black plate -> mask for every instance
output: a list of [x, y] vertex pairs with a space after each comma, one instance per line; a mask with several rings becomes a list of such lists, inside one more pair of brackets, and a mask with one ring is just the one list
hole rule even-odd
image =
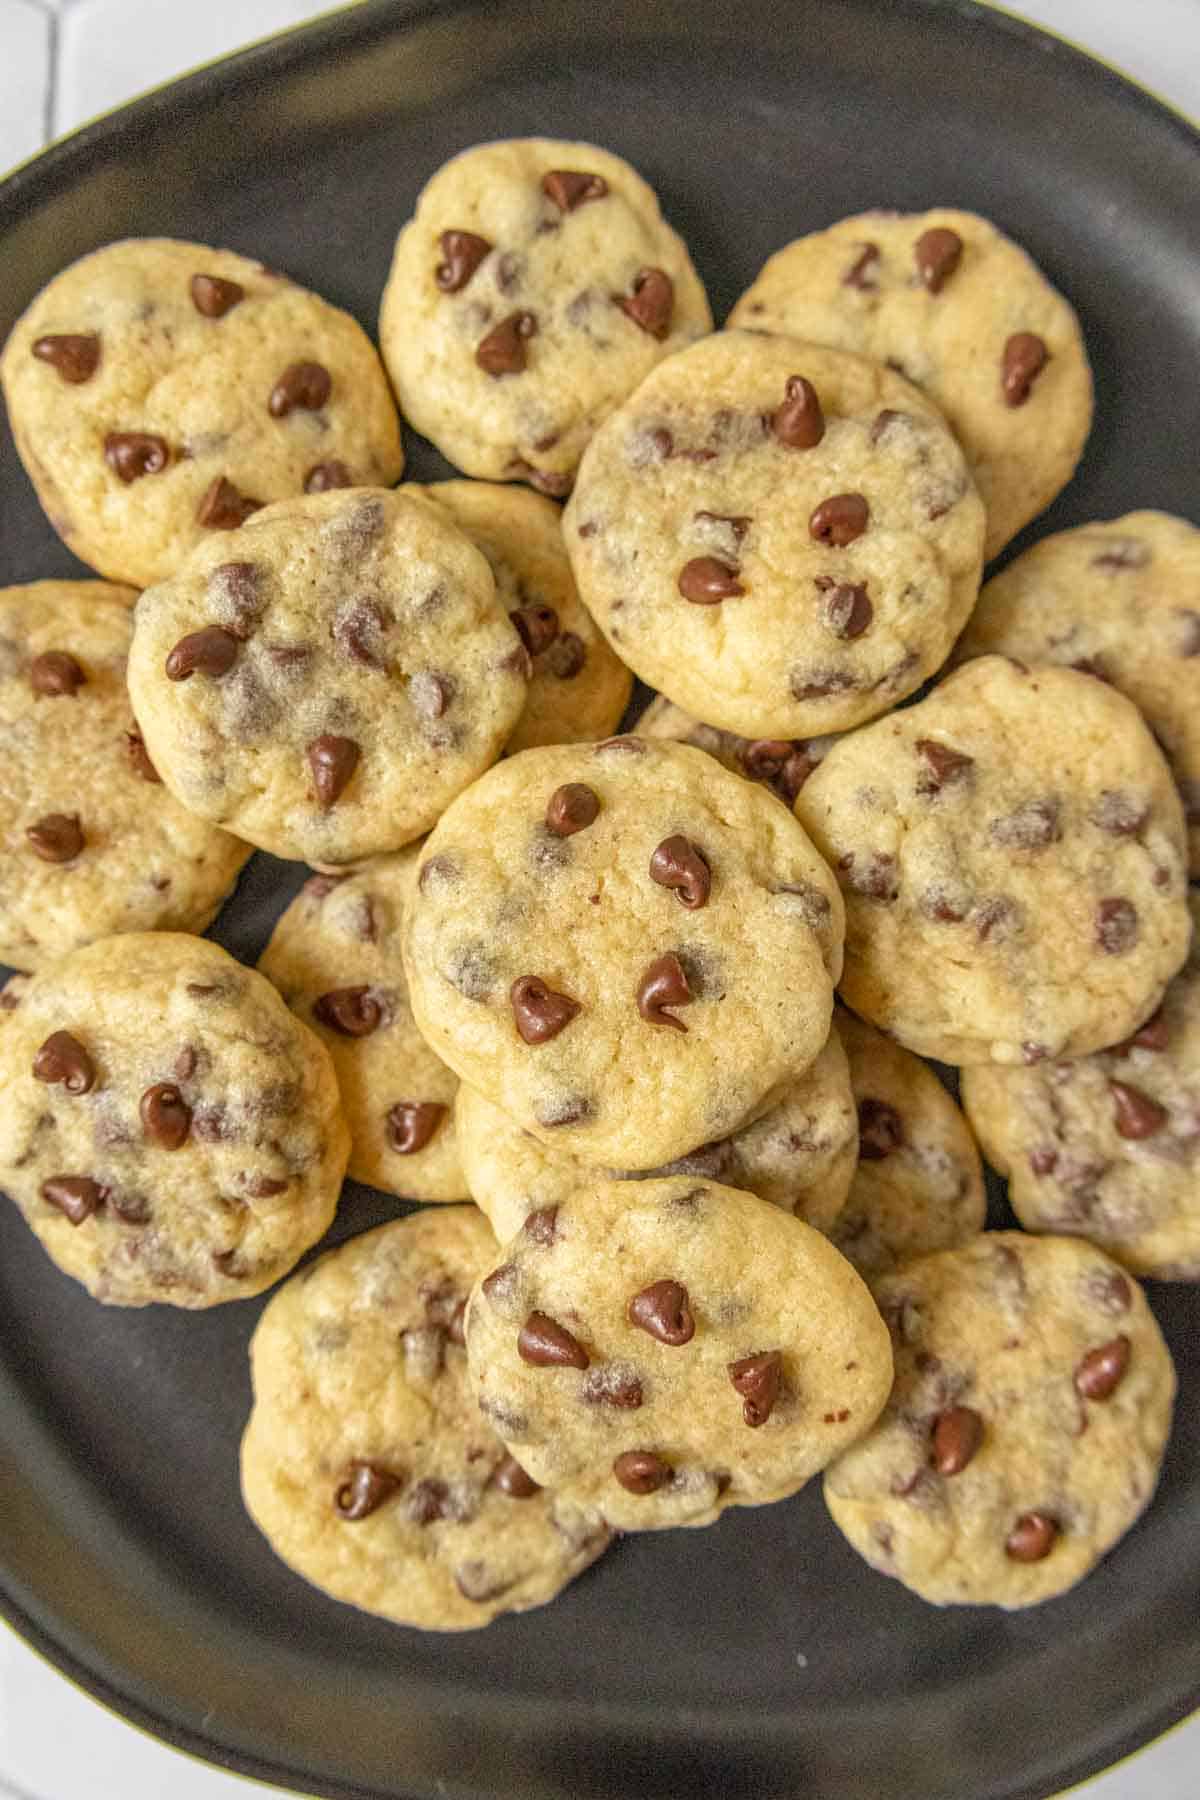
[[[1183, 1376], [1177, 1426], [1154, 1509], [1109, 1561], [1075, 1593], [1025, 1615], [930, 1609], [862, 1564], [825, 1519], [818, 1484], [785, 1505], [727, 1516], [715, 1529], [629, 1540], [549, 1609], [449, 1639], [388, 1627], [323, 1599], [276, 1563], [239, 1506], [235, 1452], [249, 1397], [244, 1349], [262, 1302], [192, 1316], [103, 1310], [52, 1268], [12, 1208], [0, 1210], [0, 1606], [29, 1640], [96, 1696], [169, 1741], [229, 1767], [319, 1794], [385, 1800], [587, 1800], [594, 1796], [822, 1796], [829, 1800], [986, 1800], [1048, 1793], [1098, 1770], [1189, 1712], [1200, 1694], [1200, 1293], [1160, 1288], [1154, 1301]], [[1098, 419], [1082, 472], [1041, 529], [1151, 505], [1199, 516], [1195, 448], [1200, 439], [1200, 138], [1148, 97], [1057, 41], [974, 5], [912, 0], [517, 0], [424, 6], [377, 1], [181, 82], [70, 139], [0, 187], [0, 337], [38, 287], [72, 257], [121, 234], [165, 233], [233, 246], [286, 269], [373, 325], [393, 235], [427, 175], [454, 150], [481, 138], [531, 133], [594, 139], [630, 157], [657, 187], [693, 250], [720, 319], [768, 253], [793, 236], [865, 206], [958, 203], [987, 213], [1025, 242], [1081, 309], [1098, 376]], [[42, 518], [7, 437], [0, 437], [0, 582], [76, 572]], [[251, 960], [300, 872], [256, 856], [218, 928], [220, 940]], [[395, 1214], [396, 1206], [362, 1189], [349, 1192], [335, 1237]], [[413, 445], [414, 475], [445, 471], [426, 446]]]

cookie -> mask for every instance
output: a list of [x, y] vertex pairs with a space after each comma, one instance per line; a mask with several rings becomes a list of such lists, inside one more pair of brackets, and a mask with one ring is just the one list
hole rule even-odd
[[159, 1302], [195, 1309], [257, 1294], [281, 1277], [324, 1232], [334, 1215], [349, 1145], [333, 1068], [324, 1047], [292, 1016], [265, 978], [240, 966], [217, 944], [183, 934], [156, 932], [111, 937], [83, 947], [27, 979], [0, 1027], [0, 1181], [52, 1259], [99, 1300], [124, 1307]]
[[174, 578], [146, 591], [138, 602], [129, 668], [130, 695], [148, 750], [165, 783], [192, 811], [283, 857], [334, 867], [400, 847], [428, 830], [445, 806], [496, 758], [524, 706], [529, 661], [498, 600], [487, 562], [443, 512], [417, 496], [359, 491], [308, 496], [264, 509], [238, 531], [200, 545]]
[[887, 1331], [861, 1280], [821, 1234], [754, 1196], [722, 1185], [678, 1177], [637, 1183], [594, 1181], [547, 1211], [534, 1212], [472, 1292], [465, 1320], [468, 1360], [480, 1408], [530, 1475], [627, 1532], [709, 1524], [727, 1507], [758, 1505], [788, 1496], [871, 1426], [885, 1402], [892, 1376]]
[[955, 654], [957, 660], [998, 651], [1025, 661], [1063, 663], [1110, 683], [1138, 706], [1172, 766], [1188, 822], [1190, 874], [1200, 878], [1200, 529], [1164, 513], [1142, 512], [1056, 534], [1032, 546], [985, 586]]
[[[820, 1230], [828, 1231], [839, 1213], [850, 1187], [858, 1155], [858, 1129], [846, 1056], [835, 1029], [812, 1066], [786, 1088], [780, 1102], [754, 1122], [647, 1175], [658, 1177], [678, 1174], [715, 1180], [758, 1195]], [[596, 1173], [578, 1158], [545, 1145], [472, 1088], [462, 1085], [454, 1108], [461, 1161], [471, 1193], [502, 1242], [518, 1231], [529, 1214], [561, 1202]], [[625, 1172], [610, 1171], [616, 1180]]]
[[979, 1153], [958, 1105], [928, 1066], [840, 1007], [835, 1026], [846, 1050], [858, 1122], [858, 1161], [845, 1204], [827, 1231], [833, 1242], [869, 1283], [914, 1258], [963, 1244], [984, 1228], [986, 1196]]
[[880, 714], [914, 691], [943, 662], [976, 600], [982, 564], [984, 513], [957, 442], [932, 405], [902, 378], [868, 359], [794, 340], [727, 330], [664, 362], [598, 432], [585, 454], [563, 529], [582, 599], [619, 654], [641, 678], [697, 717], [741, 736], [788, 739], [837, 732]]
[[691, 748], [622, 736], [594, 746], [549, 747], [525, 752], [496, 766], [450, 807], [426, 843], [403, 941], [413, 1015], [432, 1047], [455, 1072], [542, 1142], [591, 1164], [625, 1170], [657, 1167], [730, 1133], [768, 1109], [814, 1060], [828, 1037], [832, 983], [840, 967], [842, 911], [836, 883], [796, 823], [776, 801]]
[[639, 735], [683, 743], [704, 751], [732, 772], [766, 786], [788, 805], [793, 805], [800, 788], [836, 740], [835, 735], [809, 739], [749, 739], [702, 722], [661, 695], [657, 695], [639, 718], [635, 727]]
[[132, 633], [133, 590], [96, 581], [44, 581], [0, 590], [0, 740], [5, 774], [0, 795], [0, 960], [30, 970], [97, 938], [124, 931], [157, 929], [201, 931], [209, 924], [249, 854], [247, 846], [184, 809], [160, 782], [135, 725], [126, 688], [126, 664]]
[[1135, 707], [1110, 687], [1078, 672], [990, 656], [968, 663], [920, 703], [837, 743], [797, 796], [796, 813], [839, 876], [847, 909], [846, 965], [841, 990], [853, 1009], [913, 1050], [952, 1064], [1019, 1063], [1090, 1052], [1126, 1037], [1152, 1011], [1185, 955], [1191, 927], [1185, 902], [1186, 861], [1183, 817], [1169, 770]]
[[258, 965], [298, 1017], [324, 1042], [332, 1059], [351, 1136], [349, 1176], [385, 1191], [421, 1201], [452, 1201], [468, 1195], [449, 1112], [459, 1083], [421, 1038], [410, 1010], [399, 950], [401, 927], [420, 846], [370, 861], [359, 873], [342, 879], [313, 875], [280, 917]]
[[411, 483], [406, 492], [420, 492], [446, 509], [456, 524], [486, 557], [494, 577], [498, 599], [512, 621], [533, 661], [524, 710], [506, 747], [509, 753], [550, 743], [592, 741], [614, 732], [629, 702], [633, 678], [611, 649], [580, 601], [563, 544], [559, 511], [551, 502], [525, 488], [485, 482], [445, 481], [418, 489]]
[[462, 1344], [461, 1313], [472, 1282], [496, 1255], [486, 1222], [473, 1207], [417, 1214], [364, 1233], [290, 1281], [269, 1303], [250, 1342], [254, 1403], [241, 1448], [242, 1489], [247, 1510], [277, 1555], [308, 1581], [336, 1599], [393, 1621], [427, 1630], [454, 1631], [483, 1627], [500, 1614], [543, 1605], [595, 1560], [610, 1539], [604, 1526], [537, 1487], [477, 1413]]
[[897, 1376], [891, 1397], [876, 1427], [826, 1471], [824, 1494], [833, 1521], [865, 1560], [932, 1603], [1026, 1607], [1059, 1595], [1080, 1581], [1129, 1529], [1152, 1498], [1171, 1422], [1175, 1378], [1171, 1357], [1142, 1293], [1102, 1252], [1088, 1243], [1060, 1238], [1034, 1238], [1014, 1233], [985, 1233], [966, 1246], [921, 1259], [880, 1282], [874, 1291], [892, 1331]]
[[896, 369], [926, 393], [948, 420], [964, 450], [987, 511], [986, 557], [990, 559], [1067, 484], [1078, 462], [1092, 422], [1092, 378], [1077, 316], [1024, 250], [977, 215], [941, 207], [921, 215], [868, 211], [792, 243], [773, 255], [731, 312], [729, 324], [798, 336], [867, 355]]
[[16, 447], [53, 527], [77, 556], [112, 579], [144, 587], [170, 576], [196, 544], [229, 531], [265, 503], [333, 487], [391, 485], [404, 466], [398, 419], [384, 371], [370, 340], [350, 316], [274, 271], [230, 251], [166, 239], [132, 239], [107, 245], [71, 265], [40, 292], [12, 330], [0, 360], [0, 375]]
[[591, 144], [532, 138], [479, 144], [455, 156], [430, 179], [399, 236], [381, 310], [379, 334], [383, 357], [406, 416], [452, 463], [469, 475], [491, 480], [526, 480], [554, 497], [569, 492], [583, 449], [601, 422], [664, 357], [713, 328], [706, 295], [681, 239], [663, 220], [655, 193], [625, 161]]

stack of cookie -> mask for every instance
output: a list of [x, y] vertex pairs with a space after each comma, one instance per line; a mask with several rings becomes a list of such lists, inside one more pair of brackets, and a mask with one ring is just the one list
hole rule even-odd
[[[779, 251], [715, 334], [703, 285], [651, 189], [619, 158], [592, 146], [530, 139], [469, 149], [432, 177], [398, 240], [375, 349], [352, 319], [274, 271], [234, 253], [165, 240], [111, 244], [64, 272], [29, 306], [0, 358], [14, 440], [55, 529], [100, 578], [1, 591], [0, 728], [7, 744], [0, 949], [17, 971], [0, 997], [0, 1179], [52, 1257], [102, 1302], [200, 1307], [262, 1293], [322, 1239], [346, 1175], [423, 1207], [356, 1238], [291, 1279], [267, 1306], [252, 1343], [255, 1401], [241, 1455], [245, 1504], [280, 1556], [335, 1597], [412, 1626], [461, 1630], [549, 1600], [623, 1532], [710, 1524], [727, 1507], [782, 1500], [823, 1469], [829, 1513], [866, 1560], [935, 1603], [1035, 1604], [1079, 1581], [1149, 1504], [1171, 1422], [1173, 1365], [1135, 1276], [1200, 1280], [1188, 829], [1200, 818], [1200, 531], [1153, 512], [1046, 538], [980, 589], [984, 567], [1068, 482], [1091, 425], [1091, 378], [1076, 315], [1020, 248], [973, 214], [859, 215]], [[311, 867], [252, 971], [202, 937], [253, 849]], [[949, 1087], [922, 1058], [962, 1068], [965, 1108], [1026, 1230], [988, 1230], [980, 1152]], [[468, 479], [403, 483], [399, 411]], [[658, 694], [622, 735], [635, 675]]]

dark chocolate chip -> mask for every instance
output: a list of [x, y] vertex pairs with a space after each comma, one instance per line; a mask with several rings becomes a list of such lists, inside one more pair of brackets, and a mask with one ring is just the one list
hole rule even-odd
[[136, 432], [111, 432], [106, 435], [104, 442], [104, 459], [126, 486], [145, 476], [157, 474], [166, 468], [170, 455], [166, 440], [155, 434]]
[[166, 657], [165, 671], [169, 679], [176, 682], [187, 680], [196, 672], [215, 678], [225, 675], [233, 666], [238, 654], [238, 639], [234, 633], [221, 626], [211, 625], [183, 637]]
[[919, 277], [928, 291], [936, 296], [941, 291], [945, 283], [958, 267], [963, 249], [963, 240], [954, 230], [943, 227], [933, 227], [921, 234], [914, 247], [914, 256]]
[[941, 792], [947, 786], [964, 782], [969, 778], [974, 766], [973, 758], [935, 740], [918, 739], [915, 747], [925, 766], [917, 776], [917, 791], [924, 796]]
[[528, 1214], [523, 1222], [522, 1231], [527, 1238], [543, 1247], [548, 1247], [555, 1242], [557, 1235], [557, 1225], [558, 1205], [535, 1209]]
[[51, 1177], [42, 1183], [40, 1191], [43, 1198], [64, 1214], [72, 1225], [78, 1226], [95, 1213], [108, 1200], [110, 1190], [90, 1177], [61, 1174]]
[[450, 1516], [448, 1483], [435, 1478], [425, 1478], [415, 1483], [405, 1499], [404, 1508], [407, 1518], [416, 1525], [424, 1526]]
[[757, 1428], [767, 1421], [779, 1396], [782, 1371], [782, 1356], [779, 1350], [757, 1353], [726, 1365], [733, 1388], [743, 1399], [743, 1417], [748, 1426]]
[[858, 1101], [858, 1113], [860, 1148], [860, 1160], [871, 1161], [886, 1159], [904, 1144], [904, 1135], [902, 1121], [896, 1109], [885, 1101], [867, 1097]]
[[539, 1484], [534, 1481], [511, 1454], [506, 1456], [492, 1474], [491, 1483], [510, 1498], [520, 1500], [529, 1498], [542, 1490]]
[[528, 360], [526, 342], [538, 332], [538, 322], [535, 314], [524, 309], [511, 314], [494, 327], [476, 346], [475, 360], [479, 367], [494, 378], [521, 373], [526, 369]]
[[605, 197], [609, 188], [603, 177], [595, 174], [565, 170], [552, 170], [543, 175], [541, 184], [543, 192], [566, 214], [586, 203]]
[[993, 819], [988, 832], [994, 842], [1008, 848], [1031, 851], [1042, 849], [1060, 840], [1062, 835], [1060, 823], [1058, 801], [1051, 797], [1029, 800], [1009, 814]]
[[547, 604], [525, 606], [511, 612], [509, 618], [530, 655], [537, 656], [547, 649], [559, 633], [559, 618], [555, 609]]
[[1109, 1400], [1127, 1373], [1132, 1347], [1130, 1338], [1122, 1334], [1104, 1344], [1090, 1349], [1083, 1357], [1076, 1368], [1074, 1379], [1076, 1389], [1083, 1398], [1098, 1402]]
[[39, 337], [31, 347], [34, 357], [47, 363], [54, 368], [62, 380], [77, 385], [88, 381], [94, 374], [99, 365], [101, 353], [101, 340], [98, 334], [53, 334]]
[[674, 301], [674, 284], [666, 272], [656, 268], [642, 268], [634, 278], [630, 295], [613, 295], [614, 302], [638, 328], [659, 340], [665, 339], [669, 333]]
[[588, 1368], [590, 1360], [586, 1352], [574, 1336], [546, 1314], [535, 1310], [529, 1314], [518, 1336], [518, 1353], [523, 1361], [535, 1366], [568, 1366], [583, 1370]]
[[686, 1033], [688, 1027], [665, 1008], [690, 1005], [693, 997], [687, 974], [678, 956], [667, 952], [653, 961], [643, 975], [637, 989], [637, 1004], [640, 1015], [649, 1023], [668, 1027]]
[[809, 522], [809, 534], [814, 540], [833, 547], [845, 547], [862, 535], [867, 529], [870, 515], [868, 502], [861, 493], [849, 492], [832, 496], [821, 502], [812, 512]]
[[358, 767], [361, 751], [357, 741], [346, 737], [324, 734], [308, 743], [306, 754], [312, 775], [317, 800], [322, 808], [329, 808], [340, 799]]
[[288, 366], [275, 384], [268, 398], [268, 410], [272, 417], [282, 419], [298, 408], [310, 411], [319, 411], [329, 400], [332, 389], [332, 378], [324, 366], [315, 362], [303, 361]]
[[398, 1102], [389, 1108], [386, 1118], [386, 1136], [389, 1147], [401, 1156], [418, 1152], [426, 1147], [441, 1124], [447, 1110], [446, 1104], [434, 1102]]
[[954, 1476], [966, 1468], [981, 1446], [985, 1434], [982, 1416], [972, 1408], [956, 1405], [940, 1413], [934, 1420], [932, 1434], [931, 1463], [938, 1473], [947, 1477]]
[[1104, 898], [1097, 907], [1095, 933], [1096, 943], [1103, 952], [1110, 955], [1123, 954], [1132, 948], [1139, 936], [1139, 919], [1135, 908], [1127, 899], [1119, 897]]
[[359, 598], [348, 602], [339, 607], [330, 626], [330, 638], [344, 654], [365, 667], [382, 670], [388, 666], [384, 639], [389, 628], [395, 622], [393, 613], [371, 600]]
[[1020, 1516], [1006, 1540], [1006, 1553], [1013, 1560], [1023, 1562], [1034, 1562], [1042, 1560], [1049, 1555], [1059, 1534], [1059, 1525], [1044, 1513], [1031, 1512]]
[[670, 1480], [672, 1471], [669, 1465], [655, 1453], [647, 1450], [633, 1450], [618, 1454], [612, 1465], [614, 1476], [621, 1486], [631, 1493], [639, 1495], [648, 1495], [658, 1490]]
[[1121, 1044], [1115, 1047], [1111, 1054], [1128, 1055], [1134, 1047], [1157, 1052], [1167, 1049], [1169, 1041], [1169, 1029], [1163, 1008], [1161, 1004], [1136, 1032]]
[[802, 376], [790, 376], [785, 383], [785, 399], [770, 415], [770, 427], [775, 439], [788, 448], [810, 448], [818, 444], [825, 434], [825, 421], [819, 398], [813, 385]]
[[372, 1034], [383, 1024], [384, 1012], [377, 996], [369, 986], [356, 986], [326, 992], [313, 1003], [313, 1015], [322, 1025], [346, 1037], [359, 1038]]
[[244, 524], [250, 515], [261, 508], [262, 502], [242, 494], [225, 476], [218, 476], [212, 482], [201, 499], [196, 516], [198, 523], [210, 529], [233, 530]]
[[374, 1512], [403, 1485], [403, 1476], [379, 1464], [365, 1461], [352, 1461], [336, 1490], [334, 1501], [336, 1511], [341, 1518], [348, 1521], [361, 1520]]
[[643, 1405], [643, 1389], [636, 1370], [630, 1363], [614, 1362], [589, 1371], [580, 1389], [580, 1398], [586, 1405], [610, 1407], [622, 1410], [637, 1410]]
[[864, 584], [838, 583], [833, 577], [819, 576], [814, 579], [819, 595], [818, 612], [822, 625], [834, 636], [843, 640], [856, 639], [868, 629], [873, 619], [873, 609]]
[[51, 1034], [40, 1047], [33, 1060], [32, 1072], [38, 1080], [51, 1085], [61, 1084], [69, 1094], [81, 1095], [90, 1091], [95, 1084], [95, 1069], [91, 1058], [82, 1044], [71, 1034], [63, 1029]]
[[1048, 347], [1038, 335], [1022, 332], [1010, 336], [1005, 345], [1002, 361], [1002, 388], [1005, 404], [1014, 408], [1023, 405], [1028, 399], [1035, 381], [1049, 359]]
[[1114, 1119], [1117, 1132], [1124, 1139], [1137, 1141], [1151, 1137], [1161, 1131], [1168, 1122], [1168, 1113], [1166, 1108], [1137, 1088], [1120, 1081], [1110, 1079], [1108, 1084], [1114, 1105]]
[[873, 243], [865, 243], [860, 248], [860, 253], [843, 277], [843, 285], [848, 285], [862, 291], [871, 291], [877, 287], [876, 268], [880, 258], [879, 247]]
[[545, 820], [547, 829], [556, 837], [566, 838], [590, 826], [599, 815], [600, 803], [595, 791], [585, 784], [574, 782], [565, 784], [554, 791], [547, 805]]
[[245, 298], [245, 289], [241, 284], [228, 279], [201, 273], [191, 276], [189, 288], [192, 301], [197, 311], [208, 319], [218, 319], [224, 316]]
[[662, 1279], [652, 1283], [631, 1298], [627, 1307], [627, 1316], [630, 1323], [642, 1329], [662, 1343], [671, 1346], [682, 1346], [693, 1338], [695, 1327], [686, 1287], [672, 1279]]
[[354, 479], [346, 464], [336, 458], [316, 464], [309, 469], [304, 477], [303, 492], [310, 494], [346, 488], [355, 485]]
[[764, 739], [747, 741], [740, 749], [739, 758], [743, 770], [749, 779], [768, 782], [778, 776], [794, 750], [793, 740], [774, 740]]
[[45, 651], [32, 659], [29, 675], [31, 688], [35, 693], [47, 696], [74, 696], [79, 687], [85, 684], [86, 678], [82, 668], [74, 656], [62, 651]]
[[66, 863], [79, 856], [85, 841], [78, 812], [72, 815], [53, 813], [44, 816], [26, 828], [25, 836], [39, 858], [50, 863]]
[[178, 1087], [170, 1083], [157, 1083], [143, 1093], [139, 1105], [139, 1111], [145, 1134], [169, 1152], [182, 1148], [189, 1135], [192, 1117], [191, 1108], [186, 1104]]
[[581, 1012], [580, 1004], [566, 995], [552, 989], [537, 976], [525, 975], [514, 981], [510, 989], [510, 1002], [517, 1030], [525, 1044], [536, 1045], [556, 1037]]
[[738, 570], [714, 556], [701, 556], [690, 560], [681, 567], [677, 580], [678, 590], [686, 600], [699, 605], [714, 605], [727, 598], [741, 596], [746, 591], [738, 577]]
[[493, 247], [486, 239], [469, 231], [449, 230], [442, 233], [439, 240], [443, 260], [435, 268], [435, 280], [438, 287], [445, 293], [458, 292], [467, 285], [476, 271]]
[[649, 870], [651, 879], [659, 885], [674, 892], [678, 901], [688, 910], [699, 910], [707, 904], [711, 889], [711, 871], [707, 858], [699, 846], [681, 834], [675, 834], [663, 840], [650, 857]]

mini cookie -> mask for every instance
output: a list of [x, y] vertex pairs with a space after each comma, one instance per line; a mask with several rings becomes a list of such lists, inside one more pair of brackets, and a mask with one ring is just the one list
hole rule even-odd
[[374, 860], [350, 878], [313, 875], [281, 916], [258, 965], [299, 1018], [324, 1041], [332, 1059], [351, 1136], [349, 1176], [383, 1190], [422, 1201], [449, 1201], [467, 1196], [449, 1111], [459, 1083], [420, 1037], [410, 1010], [399, 950], [401, 926], [420, 846]]
[[658, 367], [599, 431], [585, 455], [563, 531], [582, 598], [618, 653], [639, 676], [696, 716], [744, 737], [796, 738], [840, 731], [883, 712], [916, 689], [944, 661], [978, 594], [985, 515], [959, 448], [941, 416], [910, 383], [867, 359], [792, 339], [724, 331]]
[[525, 700], [529, 658], [499, 604], [485, 559], [439, 509], [398, 491], [317, 494], [266, 508], [239, 531], [201, 545], [173, 579], [147, 591], [138, 602], [129, 668], [130, 693], [147, 748], [164, 781], [189, 808], [279, 856], [337, 866], [401, 846], [426, 831], [452, 798], [496, 758]]
[[636, 1183], [593, 1181], [550, 1210], [533, 1213], [473, 1291], [466, 1316], [467, 1353], [480, 1408], [530, 1475], [626, 1531], [709, 1524], [728, 1506], [763, 1504], [789, 1495], [872, 1425], [888, 1394], [892, 1369], [886, 1329], [860, 1278], [822, 1235], [752, 1195], [719, 1185], [680, 1177]]
[[142, 587], [169, 577], [197, 543], [237, 526], [264, 503], [333, 487], [391, 485], [403, 467], [398, 418], [383, 370], [370, 340], [351, 317], [285, 277], [233, 252], [168, 239], [133, 239], [111, 244], [73, 263], [40, 293], [14, 327], [0, 358], [0, 372], [17, 449], [53, 526], [78, 557], [112, 578]]
[[599, 1555], [609, 1540], [608, 1529], [535, 1485], [477, 1413], [462, 1344], [462, 1308], [473, 1281], [496, 1255], [488, 1225], [473, 1207], [417, 1214], [365, 1233], [290, 1281], [268, 1304], [250, 1344], [255, 1401], [241, 1448], [242, 1489], [247, 1510], [275, 1552], [301, 1576], [336, 1599], [402, 1624], [429, 1630], [467, 1630], [547, 1602]]
[[801, 787], [835, 741], [836, 735], [809, 739], [749, 739], [704, 723], [658, 694], [636, 722], [639, 735], [683, 743], [704, 751], [730, 770], [767, 787], [791, 807]]
[[1200, 877], [1200, 529], [1168, 514], [1142, 512], [1052, 535], [1032, 547], [986, 584], [956, 652], [957, 660], [998, 651], [1025, 661], [1063, 663], [1111, 683], [1139, 707], [1168, 758], [1181, 794], [1189, 829], [1190, 873]]
[[4, 770], [0, 809], [0, 959], [28, 970], [102, 936], [129, 930], [174, 929], [201, 931], [209, 924], [249, 854], [248, 847], [189, 812], [161, 785], [134, 722], [125, 683], [134, 592], [99, 582], [45, 581], [0, 590], [0, 741]]
[[1182, 811], [1162, 755], [1132, 704], [1101, 682], [1066, 669], [1022, 665], [994, 655], [968, 663], [923, 701], [838, 743], [799, 794], [796, 811], [843, 885], [848, 913], [844, 997], [857, 1011], [915, 1051], [951, 1063], [1019, 1063], [1088, 1052], [1124, 1038], [1154, 1007], [1185, 956], [1191, 927], [1185, 902], [1185, 845]]
[[404, 938], [405, 966], [417, 1025], [445, 1062], [537, 1139], [591, 1163], [624, 1169], [655, 1167], [729, 1134], [768, 1109], [815, 1059], [829, 1033], [832, 982], [840, 966], [842, 911], [836, 883], [794, 820], [770, 797], [690, 748], [623, 736], [592, 746], [532, 749], [493, 768], [449, 809], [425, 846]]
[[868, 211], [792, 243], [772, 256], [730, 314], [730, 324], [799, 336], [871, 356], [897, 369], [938, 404], [961, 443], [987, 509], [986, 557], [990, 559], [1065, 486], [1074, 471], [1090, 428], [1093, 400], [1090, 367], [1075, 312], [1021, 248], [976, 214], [937, 208], [921, 215]]
[[916, 1258], [966, 1242], [984, 1228], [986, 1197], [980, 1156], [964, 1119], [948, 1091], [924, 1063], [839, 1007], [836, 1028], [845, 1046], [858, 1119], [859, 1158], [847, 1201], [828, 1231], [832, 1241], [869, 1282]]
[[893, 1337], [897, 1375], [891, 1399], [874, 1429], [827, 1470], [823, 1489], [832, 1519], [865, 1560], [934, 1604], [991, 1604], [1015, 1610], [1054, 1597], [1080, 1581], [1135, 1522], [1153, 1495], [1171, 1420], [1176, 1381], [1171, 1357], [1141, 1290], [1093, 1245], [1061, 1238], [1034, 1239], [1014, 1232], [983, 1234], [967, 1245], [922, 1259], [881, 1281], [874, 1290]]
[[481, 482], [447, 481], [420, 488], [411, 483], [407, 489], [439, 502], [487, 559], [496, 584], [497, 595], [532, 657], [532, 672], [525, 707], [506, 748], [509, 753], [550, 743], [590, 741], [614, 732], [630, 699], [632, 676], [610, 648], [579, 599], [562, 540], [559, 510], [549, 501], [523, 488]]
[[[750, 1125], [646, 1175], [612, 1171], [613, 1179], [682, 1175], [717, 1180], [766, 1199], [822, 1231], [828, 1231], [844, 1203], [858, 1158], [858, 1131], [847, 1060], [836, 1031], [832, 1031], [823, 1050], [811, 1067], [785, 1089], [782, 1100]], [[549, 1148], [472, 1088], [462, 1085], [455, 1103], [455, 1119], [461, 1157], [470, 1191], [502, 1242], [515, 1234], [529, 1214], [558, 1203], [595, 1176], [595, 1171], [573, 1155]]]
[[100, 1301], [130, 1307], [159, 1301], [195, 1309], [257, 1294], [285, 1274], [332, 1222], [349, 1148], [330, 1057], [262, 977], [242, 967], [215, 943], [179, 933], [135, 933], [89, 944], [28, 979], [0, 1031], [0, 1180], [53, 1260]]
[[665, 356], [713, 329], [707, 299], [683, 243], [662, 218], [656, 195], [625, 161], [592, 145], [543, 139], [522, 139], [476, 145], [447, 162], [423, 188], [413, 219], [400, 232], [380, 316], [381, 351], [407, 417], [460, 470], [490, 480], [528, 480], [551, 496], [569, 492], [582, 451], [599, 424]]
[[[1200, 1281], [1200, 966], [1195, 939], [1187, 966], [1168, 987], [1162, 1006], [1123, 1043], [1095, 1056], [1010, 1070], [977, 1068], [963, 1073], [963, 1101], [989, 1161], [1008, 1178], [1010, 1202], [1026, 1229], [1087, 1236], [1137, 1274], [1168, 1280]], [[1190, 900], [1193, 921], [1200, 921], [1200, 898]]]

